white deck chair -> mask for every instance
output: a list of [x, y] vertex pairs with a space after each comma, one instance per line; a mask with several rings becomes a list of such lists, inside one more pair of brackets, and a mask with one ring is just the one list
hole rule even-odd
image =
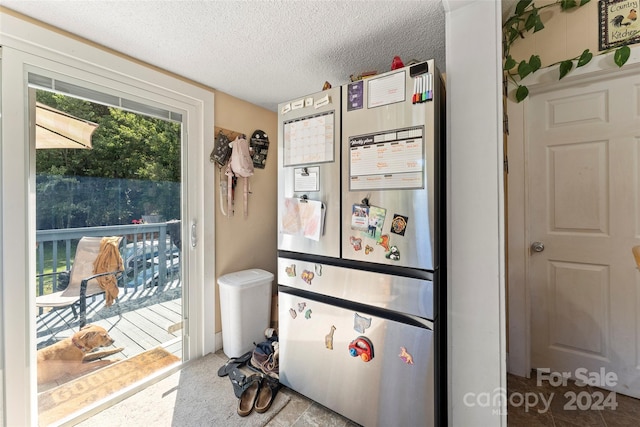
[[[123, 271], [118, 271], [95, 274], [93, 272], [93, 264], [99, 253], [102, 237], [88, 237], [86, 236], [81, 238], [77, 246], [74, 260], [69, 275], [69, 284], [65, 290], [36, 297], [36, 307], [49, 307], [58, 308], [72, 306], [74, 317], [76, 314], [74, 305], [79, 302], [80, 308], [80, 329], [86, 324], [86, 298], [95, 295], [106, 292], [100, 286], [98, 281], [94, 278], [112, 274], [118, 278]], [[120, 245], [121, 237], [117, 244]]]

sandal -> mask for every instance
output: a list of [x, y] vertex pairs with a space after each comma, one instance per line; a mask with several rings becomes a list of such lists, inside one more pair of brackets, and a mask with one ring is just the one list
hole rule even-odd
[[235, 358], [230, 358], [224, 365], [220, 367], [217, 373], [219, 377], [223, 377], [228, 375], [232, 370], [232, 369], [237, 368], [243, 365], [248, 361], [249, 361], [252, 355], [252, 351], [250, 351], [240, 356]]
[[238, 398], [240, 398], [244, 390], [244, 387], [246, 383], [246, 376], [239, 370], [234, 367], [228, 375], [233, 387], [235, 396]]
[[243, 390], [239, 399], [238, 404], [237, 411], [238, 415], [243, 417], [248, 415], [253, 410], [256, 400], [262, 381], [262, 377], [258, 375], [251, 375], [246, 381], [243, 387]]
[[255, 409], [257, 413], [263, 413], [267, 411], [270, 407], [276, 395], [279, 388], [280, 388], [280, 384], [278, 380], [268, 376], [263, 379], [262, 384], [258, 393], [255, 404]]

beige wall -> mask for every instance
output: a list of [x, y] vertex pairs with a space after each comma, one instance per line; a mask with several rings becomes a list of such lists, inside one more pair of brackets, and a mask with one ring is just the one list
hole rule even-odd
[[[236, 207], [234, 216], [225, 216], [221, 213], [219, 195], [220, 173], [217, 165], [211, 162], [211, 167], [216, 169], [216, 177], [213, 191], [207, 191], [216, 195], [216, 206], [215, 223], [216, 237], [215, 248], [216, 254], [215, 258], [217, 278], [228, 273], [253, 268], [259, 268], [273, 273], [276, 278], [277, 251], [277, 114], [219, 91], [215, 91], [214, 122], [216, 127], [244, 133], [249, 139], [255, 130], [259, 129], [268, 133], [270, 145], [265, 169], [255, 168], [255, 175], [249, 178], [251, 193], [248, 198], [248, 217], [243, 216], [242, 179], [239, 180], [239, 187], [235, 195]], [[218, 286], [216, 284], [216, 333], [221, 331], [221, 324]], [[276, 287], [274, 278], [274, 293]]]
[[[599, 21], [598, 16], [598, 1], [591, 1], [585, 5], [563, 13], [558, 5], [543, 9], [540, 13], [545, 28], [535, 34], [531, 32], [525, 33], [525, 38], [516, 40], [511, 48], [511, 55], [517, 62], [524, 59], [528, 60], [531, 54], [536, 54], [540, 56], [543, 68], [557, 62], [579, 56], [585, 49], [589, 49], [594, 55], [598, 54]], [[547, 0], [538, 1], [533, 2], [538, 7], [555, 2]]]

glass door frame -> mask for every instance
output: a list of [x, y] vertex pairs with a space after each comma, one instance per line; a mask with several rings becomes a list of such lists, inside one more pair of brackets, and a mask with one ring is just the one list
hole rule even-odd
[[4, 389], [13, 391], [3, 401], [4, 423], [8, 425], [33, 425], [37, 423], [35, 328], [36, 321], [35, 302], [35, 253], [31, 249], [35, 244], [35, 143], [29, 140], [27, 72], [62, 76], [65, 81], [80, 82], [88, 87], [97, 87], [143, 100], [150, 105], [158, 104], [183, 115], [182, 183], [182, 232], [184, 236], [183, 255], [184, 317], [183, 322], [184, 362], [215, 350], [215, 263], [205, 261], [205, 253], [210, 260], [214, 253], [214, 197], [205, 197], [207, 183], [213, 182], [214, 168], [207, 162], [213, 141], [213, 92], [195, 86], [122, 57], [0, 13], [0, 23], [4, 27], [3, 32], [16, 32], [16, 39], [0, 33], [0, 44], [3, 50], [1, 91], [2, 97], [2, 182], [12, 184], [3, 186], [3, 207], [1, 228], [2, 296], [11, 295], [11, 301], [2, 300], [2, 324], [12, 326], [5, 329], [1, 348], [5, 365]]

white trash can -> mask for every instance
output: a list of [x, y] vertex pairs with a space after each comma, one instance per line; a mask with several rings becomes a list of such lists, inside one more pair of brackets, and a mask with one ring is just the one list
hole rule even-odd
[[240, 356], [254, 348], [254, 342], [259, 343], [265, 341], [264, 330], [270, 326], [272, 284], [274, 277], [272, 273], [259, 269], [251, 269], [222, 275], [218, 280], [220, 300], [223, 347], [224, 353], [230, 358]]

